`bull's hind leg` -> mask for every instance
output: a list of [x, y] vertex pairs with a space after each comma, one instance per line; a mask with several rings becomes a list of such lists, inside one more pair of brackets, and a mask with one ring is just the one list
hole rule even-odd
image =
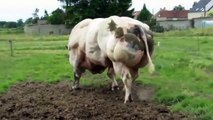
[[81, 67], [80, 68], [78, 63], [76, 67], [75, 65], [74, 72], [74, 79], [72, 87], [72, 89], [79, 89], [80, 88], [79, 84], [80, 86], [80, 80], [82, 73], [86, 72], [84, 71], [86, 70]]
[[70, 51], [70, 55], [69, 60], [70, 64], [71, 64], [73, 65], [74, 79], [72, 87], [72, 89], [79, 89], [79, 84], [81, 75], [84, 71], [80, 66], [81, 61], [82, 63], [82, 56], [80, 52], [79, 53], [78, 49], [74, 49]]
[[79, 74], [76, 72], [74, 72], [74, 79], [72, 87], [72, 89], [79, 89], [79, 85], [81, 74]]
[[115, 72], [113, 68], [114, 67], [109, 67], [108, 70], [107, 74], [110, 79], [112, 82], [111, 90], [114, 91], [115, 89], [119, 90], [118, 84], [116, 80]]

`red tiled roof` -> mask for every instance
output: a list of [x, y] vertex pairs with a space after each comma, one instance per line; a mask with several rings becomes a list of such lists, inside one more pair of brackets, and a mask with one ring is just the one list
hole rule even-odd
[[187, 18], [188, 16], [189, 10], [175, 11], [171, 10], [173, 11], [166, 10], [162, 10], [157, 13], [157, 17], [161, 17], [172, 18]]

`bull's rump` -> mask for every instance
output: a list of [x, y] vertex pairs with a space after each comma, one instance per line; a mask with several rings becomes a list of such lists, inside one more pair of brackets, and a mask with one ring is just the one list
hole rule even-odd
[[133, 47], [130, 47], [132, 46], [128, 44], [131, 44], [124, 41], [121, 41], [117, 42], [117, 43], [114, 49], [114, 57], [115, 61], [123, 63], [127, 66], [129, 67], [133, 67], [140, 63], [141, 60], [144, 54], [144, 51], [137, 49]]

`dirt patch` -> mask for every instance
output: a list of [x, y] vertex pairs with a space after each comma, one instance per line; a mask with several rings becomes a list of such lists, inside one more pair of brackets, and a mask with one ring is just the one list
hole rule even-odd
[[[6, 93], [0, 96], [0, 120], [9, 119], [27, 119], [25, 120], [34, 119], [50, 119], [69, 120], [74, 119], [76, 120], [81, 119], [104, 120], [108, 119], [117, 120], [125, 119], [128, 120], [132, 119], [143, 120], [184, 120], [188, 119], [186, 116], [180, 113], [174, 113], [170, 112], [168, 108], [150, 101], [150, 94], [155, 91], [149, 87], [145, 87], [135, 86], [134, 91], [134, 102], [123, 104], [124, 100], [124, 93], [122, 90], [113, 92], [110, 90], [110, 86], [102, 86], [96, 89], [87, 87], [81, 90], [70, 90], [70, 82], [66, 81], [62, 81], [56, 84], [49, 84], [33, 82], [28, 82], [12, 86], [10, 90]], [[144, 90], [148, 92], [140, 92]]]

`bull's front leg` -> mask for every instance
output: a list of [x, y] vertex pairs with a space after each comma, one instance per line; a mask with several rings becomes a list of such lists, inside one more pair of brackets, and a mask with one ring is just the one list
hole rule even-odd
[[130, 74], [129, 73], [125, 73], [122, 77], [122, 80], [124, 84], [125, 94], [125, 98], [124, 103], [131, 102], [132, 102], [133, 99], [132, 98], [131, 92], [133, 79], [132, 79]]

